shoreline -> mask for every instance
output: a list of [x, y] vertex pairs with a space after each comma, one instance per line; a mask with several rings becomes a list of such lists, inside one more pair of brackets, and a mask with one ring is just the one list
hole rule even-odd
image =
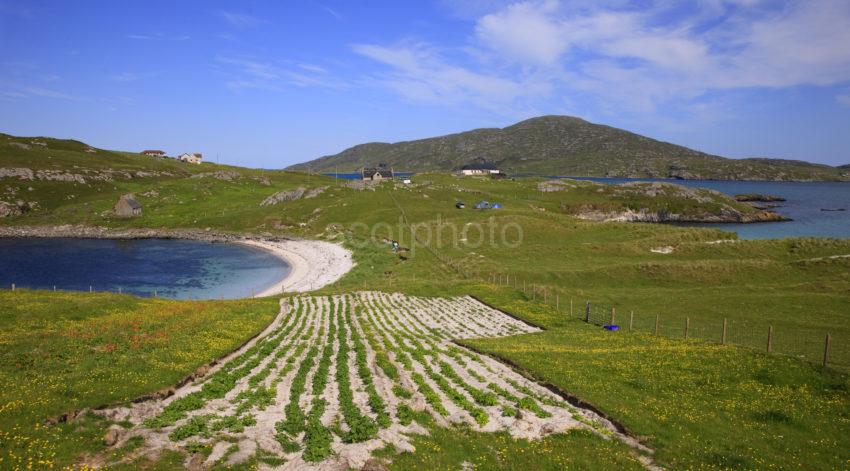
[[295, 239], [265, 235], [218, 233], [206, 230], [111, 229], [103, 227], [75, 225], [62, 225], [60, 226], [0, 226], [0, 238], [32, 237], [37, 238], [83, 238], [106, 239], [176, 239], [206, 242], [239, 244], [263, 250], [287, 263], [291, 269], [285, 276], [253, 296], [255, 298], [270, 296], [291, 292], [305, 292], [321, 288], [335, 282], [351, 270], [354, 265], [351, 252], [339, 244], [317, 240]]
[[253, 296], [257, 298], [290, 292], [305, 292], [314, 290], [333, 283], [339, 279], [354, 266], [351, 256], [351, 252], [337, 244], [315, 240], [282, 240], [246, 239], [234, 242], [239, 244], [261, 249], [284, 261], [289, 265], [290, 269], [285, 277]]

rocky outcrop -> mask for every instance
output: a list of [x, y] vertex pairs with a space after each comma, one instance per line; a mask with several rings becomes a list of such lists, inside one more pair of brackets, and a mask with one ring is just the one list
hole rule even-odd
[[756, 193], [751, 194], [738, 194], [734, 197], [736, 201], [743, 202], [783, 202], [787, 200], [785, 198], [776, 196]]
[[77, 169], [75, 173], [59, 170], [44, 169], [40, 170], [34, 170], [27, 168], [13, 167], [11, 168], [0, 168], [0, 178], [16, 178], [20, 180], [30, 181], [34, 180], [47, 181], [73, 182], [84, 184], [88, 181], [112, 181], [116, 179], [130, 180], [136, 178], [169, 177], [175, 176], [173, 173], [161, 171], [137, 171], [133, 172], [108, 169], [103, 170], [83, 169]]
[[573, 216], [581, 219], [602, 222], [650, 222], [655, 223], [678, 222], [705, 223], [744, 223], [767, 222], [787, 221], [790, 220], [774, 212], [768, 211], [761, 211], [746, 213], [727, 206], [723, 207], [717, 212], [697, 212], [685, 214], [670, 212], [666, 210], [651, 210], [644, 208], [637, 210], [628, 209], [608, 211], [601, 210], [590, 205], [585, 205], [575, 210], [571, 211]]
[[34, 173], [31, 169], [25, 168], [0, 168], [0, 178], [17, 178], [23, 180], [32, 180], [35, 178]]
[[299, 187], [293, 190], [281, 191], [273, 194], [263, 200], [260, 204], [262, 206], [266, 206], [273, 205], [288, 201], [294, 201], [302, 198], [307, 190], [303, 187]]
[[34, 201], [27, 202], [21, 200], [11, 203], [0, 200], [0, 218], [16, 216], [35, 210], [39, 208], [39, 204]]
[[240, 178], [241, 174], [238, 172], [230, 170], [220, 170], [213, 172], [205, 172], [192, 175], [190, 178], [212, 178], [224, 181], [232, 181]]
[[313, 198], [321, 194], [328, 189], [328, 186], [323, 186], [319, 187], [313, 188], [306, 192], [304, 196], [305, 199]]

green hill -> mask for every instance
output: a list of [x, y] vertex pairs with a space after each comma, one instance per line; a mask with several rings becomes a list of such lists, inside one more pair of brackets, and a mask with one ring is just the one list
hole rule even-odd
[[506, 172], [557, 175], [739, 180], [850, 180], [850, 174], [829, 166], [789, 160], [756, 158], [750, 159], [729, 159], [704, 153], [611, 127], [591, 123], [578, 118], [565, 116], [545, 116], [527, 120], [502, 129], [490, 128], [419, 140], [395, 143], [367, 143], [350, 148], [338, 154], [295, 165], [291, 169], [319, 171], [353, 171], [363, 167], [384, 163], [398, 170], [421, 172], [455, 170], [477, 158], [488, 158]]

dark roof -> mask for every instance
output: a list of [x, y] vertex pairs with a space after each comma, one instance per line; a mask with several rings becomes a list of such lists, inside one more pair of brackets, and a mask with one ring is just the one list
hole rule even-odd
[[130, 208], [135, 209], [140, 209], [141, 205], [138, 201], [131, 197], [123, 197], [122, 200], [126, 202]]
[[145, 150], [140, 153], [145, 154], [154, 154], [152, 153], [159, 154], [165, 154], [165, 152], [161, 150]]
[[489, 162], [476, 162], [462, 166], [460, 170], [499, 170], [493, 163]]
[[371, 177], [377, 174], [384, 178], [393, 178], [393, 173], [392, 169], [380, 168], [364, 168], [361, 173], [363, 177]]

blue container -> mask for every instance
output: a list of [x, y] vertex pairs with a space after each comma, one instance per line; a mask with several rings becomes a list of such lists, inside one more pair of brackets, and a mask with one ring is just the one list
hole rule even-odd
[[603, 328], [610, 331], [617, 331], [619, 330], [619, 326], [617, 325], [604, 325]]

